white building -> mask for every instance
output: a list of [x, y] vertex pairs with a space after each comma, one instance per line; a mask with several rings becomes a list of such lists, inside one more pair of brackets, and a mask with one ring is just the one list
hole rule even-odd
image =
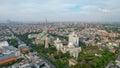
[[78, 62], [77, 61], [73, 59], [69, 59], [69, 66], [73, 66], [77, 64]]
[[72, 44], [68, 44], [67, 46], [63, 46], [61, 50], [63, 53], [69, 52], [70, 54], [70, 56], [72, 56], [76, 58], [77, 58], [79, 54], [82, 50], [81, 47], [76, 47]]
[[79, 47], [79, 38], [77, 37], [78, 36], [73, 33], [72, 35], [69, 35], [69, 44], [67, 45], [63, 45], [61, 41], [61, 39], [60, 41], [57, 37], [57, 40], [54, 41], [56, 49], [59, 51], [61, 51], [63, 53], [69, 52], [71, 56], [76, 57], [74, 58], [78, 57], [78, 56], [81, 51], [81, 47]]
[[77, 35], [77, 33], [76, 35], [73, 31], [73, 33], [69, 35], [69, 43], [71, 43], [76, 46], [79, 46], [79, 37]]
[[7, 41], [3, 41], [1, 42], [0, 43], [0, 47], [5, 46], [9, 46], [9, 45]]
[[29, 39], [33, 38], [37, 38], [38, 36], [38, 34], [29, 34], [28, 37]]
[[58, 37], [57, 40], [54, 41], [56, 49], [59, 51], [62, 49], [63, 45], [61, 42], [61, 39], [60, 41]]
[[19, 52], [21, 51], [16, 48], [12, 46], [4, 46], [0, 48], [0, 49], [2, 52], [2, 54], [10, 54], [14, 53], [16, 57], [17, 56], [20, 56], [21, 53]]

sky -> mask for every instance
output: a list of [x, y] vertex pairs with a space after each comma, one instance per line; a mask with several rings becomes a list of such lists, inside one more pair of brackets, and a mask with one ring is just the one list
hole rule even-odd
[[47, 17], [47, 20], [51, 22], [54, 21], [59, 21], [57, 22], [66, 21], [71, 21], [78, 22], [76, 21], [93, 22], [120, 22], [120, 0], [0, 0], [0, 21], [5, 21], [9, 19], [9, 20], [18, 21], [44, 21]]

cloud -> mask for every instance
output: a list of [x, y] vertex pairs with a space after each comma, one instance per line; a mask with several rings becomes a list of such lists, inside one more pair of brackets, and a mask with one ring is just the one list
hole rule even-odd
[[9, 19], [23, 21], [42, 21], [47, 17], [49, 21], [120, 21], [119, 19], [120, 15], [119, 0], [88, 0], [0, 0], [0, 20], [4, 20]]
[[112, 11], [111, 10], [99, 8], [98, 10], [104, 13], [111, 13]]

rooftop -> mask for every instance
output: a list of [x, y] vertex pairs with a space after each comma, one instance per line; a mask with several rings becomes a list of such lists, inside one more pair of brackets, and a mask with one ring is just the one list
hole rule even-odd
[[4, 54], [0, 56], [0, 61], [2, 61], [16, 56], [14, 55], [16, 54], [12, 53], [10, 54]]

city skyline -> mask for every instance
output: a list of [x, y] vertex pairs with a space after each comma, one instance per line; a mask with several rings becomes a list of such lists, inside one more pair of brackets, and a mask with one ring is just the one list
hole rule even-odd
[[91, 0], [75, 0], [77, 1], [69, 0], [19, 0], [21, 1], [15, 0], [0, 0], [0, 21], [5, 21], [9, 19], [15, 21], [28, 21], [41, 22], [45, 21], [45, 18], [47, 18], [48, 22], [56, 22], [54, 21], [61, 22], [65, 21], [78, 22], [82, 21], [87, 22], [119, 22], [120, 20], [119, 18], [120, 16], [119, 0]]

